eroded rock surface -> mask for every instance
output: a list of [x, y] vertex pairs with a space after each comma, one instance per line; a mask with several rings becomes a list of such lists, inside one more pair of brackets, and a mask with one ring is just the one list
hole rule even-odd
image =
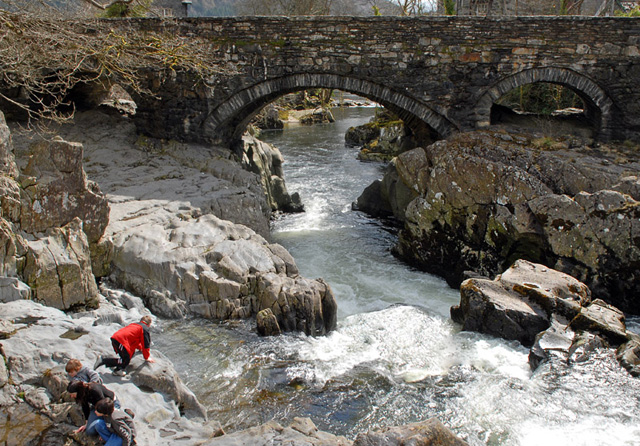
[[481, 278], [469, 278], [462, 283], [460, 304], [451, 308], [452, 318], [466, 330], [486, 333], [509, 340], [516, 340], [531, 348], [529, 359], [531, 367], [535, 369], [543, 362], [553, 357], [559, 357], [566, 361], [583, 361], [596, 349], [611, 346], [629, 345], [619, 349], [618, 359], [627, 370], [635, 370], [634, 349], [633, 343], [638, 337], [627, 330], [624, 315], [620, 310], [599, 299], [592, 300], [590, 291], [587, 286], [571, 276], [539, 264], [519, 260], [506, 271], [492, 280]]
[[505, 270], [516, 260], [522, 258], [568, 273], [582, 281], [601, 298], [625, 311], [640, 313], [640, 277], [636, 266], [640, 260], [640, 205], [637, 200], [639, 164], [631, 154], [573, 145], [570, 141], [547, 146], [538, 144], [531, 136], [487, 131], [461, 135], [401, 154], [396, 159], [392, 170], [378, 186], [379, 196], [372, 193], [358, 201], [359, 209], [388, 210], [404, 223], [395, 252], [410, 263], [442, 276], [453, 286], [459, 286], [468, 271], [484, 276], [491, 277]]

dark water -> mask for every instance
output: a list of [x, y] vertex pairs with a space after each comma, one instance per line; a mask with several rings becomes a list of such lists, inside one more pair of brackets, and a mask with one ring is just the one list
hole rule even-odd
[[351, 204], [366, 186], [382, 175], [383, 165], [356, 161], [357, 149], [344, 147], [344, 134], [347, 128], [367, 121], [374, 110], [363, 108], [336, 112], [337, 123], [309, 127], [291, 126], [284, 131], [265, 134], [262, 138], [280, 148], [285, 160], [285, 176], [289, 192], [299, 192], [306, 207], [306, 213], [287, 216], [273, 223], [273, 239], [291, 251], [303, 276], [324, 278], [333, 288], [339, 307], [339, 329], [325, 337], [311, 338], [297, 333], [273, 338], [259, 338], [252, 330], [252, 322], [216, 324], [206, 321], [167, 323], [155, 346], [171, 358], [186, 382], [208, 408], [210, 418], [220, 421], [227, 432], [245, 428], [274, 419], [286, 423], [296, 416], [309, 416], [321, 429], [354, 438], [357, 433], [377, 426], [401, 424], [437, 417], [472, 445], [640, 445], [640, 382], [621, 369], [610, 350], [601, 350], [593, 359], [580, 364], [547, 363], [532, 374], [527, 363], [528, 350], [516, 343], [461, 331], [449, 319], [449, 307], [459, 301], [459, 294], [441, 280], [405, 266], [390, 255], [389, 250], [395, 239], [394, 230], [351, 209]]

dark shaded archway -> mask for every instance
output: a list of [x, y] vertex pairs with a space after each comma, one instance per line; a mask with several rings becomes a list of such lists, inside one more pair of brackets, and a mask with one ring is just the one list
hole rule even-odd
[[258, 83], [236, 93], [211, 111], [203, 125], [204, 135], [222, 141], [236, 141], [241, 137], [251, 119], [265, 106], [282, 95], [306, 89], [319, 88], [326, 88], [345, 91], [365, 97], [386, 107], [396, 114], [414, 134], [435, 133], [441, 139], [458, 130], [457, 126], [445, 117], [411, 97], [387, 87], [370, 81], [333, 74], [309, 74], [301, 73], [273, 79]]
[[490, 125], [491, 108], [501, 97], [510, 91], [523, 85], [540, 82], [554, 83], [570, 89], [576, 93], [583, 101], [586, 107], [585, 115], [596, 131], [600, 139], [606, 140], [610, 138], [612, 130], [612, 124], [613, 102], [601, 87], [587, 77], [569, 69], [550, 67], [525, 70], [509, 76], [503, 79], [484, 92], [476, 103], [475, 111], [477, 128], [482, 128]]

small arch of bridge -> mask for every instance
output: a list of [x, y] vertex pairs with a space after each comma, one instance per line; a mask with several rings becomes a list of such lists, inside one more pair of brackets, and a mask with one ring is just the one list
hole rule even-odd
[[607, 140], [611, 135], [611, 127], [613, 108], [613, 102], [601, 87], [587, 77], [569, 69], [553, 67], [524, 70], [506, 77], [481, 94], [476, 104], [475, 110], [476, 118], [476, 126], [480, 128], [490, 126], [491, 107], [504, 95], [514, 89], [529, 84], [541, 82], [557, 84], [572, 90], [582, 99], [586, 107], [584, 114], [598, 133], [599, 138]]
[[253, 85], [234, 94], [215, 108], [204, 122], [204, 134], [219, 140], [239, 140], [252, 118], [265, 106], [280, 96], [300, 90], [316, 88], [326, 88], [344, 91], [365, 97], [388, 108], [397, 115], [414, 134], [424, 135], [426, 132], [435, 138], [443, 138], [459, 130], [457, 126], [443, 115], [415, 99], [389, 87], [366, 80], [335, 74], [320, 74], [298, 73], [267, 80]]

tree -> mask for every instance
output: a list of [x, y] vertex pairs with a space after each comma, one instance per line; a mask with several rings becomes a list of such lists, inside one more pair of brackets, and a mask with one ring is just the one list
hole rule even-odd
[[69, 100], [71, 91], [82, 84], [99, 83], [108, 86], [116, 82], [131, 93], [142, 94], [153, 94], [145, 88], [139, 73], [143, 70], [152, 69], [160, 71], [189, 71], [196, 82], [213, 78], [222, 73], [234, 72], [233, 68], [221, 61], [211, 52], [200, 38], [161, 34], [150, 31], [140, 33], [127, 27], [125, 23], [110, 23], [94, 19], [80, 21], [62, 20], [53, 5], [44, 1], [39, 3], [40, 8], [52, 8], [48, 15], [42, 9], [22, 8], [17, 13], [0, 8], [0, 100], [24, 111], [32, 123], [49, 121], [63, 122], [72, 118], [75, 108], [73, 102]]
[[152, 0], [116, 0], [105, 3], [100, 3], [95, 0], [82, 0], [93, 6], [104, 11], [104, 17], [144, 17], [149, 10]]
[[402, 10], [402, 15], [407, 16], [415, 16], [428, 14], [437, 11], [437, 0], [391, 0], [391, 2], [398, 6]]
[[244, 2], [238, 6], [240, 14], [255, 15], [274, 15], [297, 16], [302, 16], [329, 15], [331, 11], [333, 0], [255, 0], [250, 2]]

